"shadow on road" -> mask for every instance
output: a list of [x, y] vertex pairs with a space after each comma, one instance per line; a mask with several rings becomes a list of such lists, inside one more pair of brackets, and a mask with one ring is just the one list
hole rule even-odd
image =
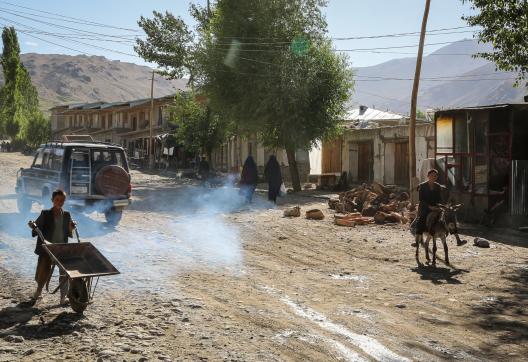
[[39, 324], [29, 324], [27, 323], [33, 315], [37, 314], [39, 313], [33, 313], [29, 319], [25, 320], [20, 320], [15, 327], [9, 330], [8, 334], [11, 335], [21, 336], [26, 340], [41, 340], [70, 334], [76, 330], [81, 329], [77, 322], [85, 317], [81, 314], [70, 312], [62, 312], [49, 322], [45, 323], [43, 318], [41, 316]]
[[473, 307], [473, 312], [469, 320], [474, 321], [474, 324], [479, 327], [484, 331], [491, 331], [495, 332], [496, 340], [487, 341], [488, 343], [480, 348], [486, 352], [491, 359], [495, 358], [500, 359], [505, 356], [499, 354], [496, 350], [496, 345], [515, 345], [523, 349], [523, 354], [528, 356], [528, 311], [526, 307], [528, 302], [528, 260], [525, 260], [524, 265], [516, 268], [511, 272], [503, 277], [504, 279], [503, 287], [490, 291], [491, 296], [485, 299], [479, 304]]
[[456, 279], [456, 277], [469, 271], [461, 269], [453, 269], [442, 267], [435, 267], [428, 265], [423, 265], [410, 269], [414, 272], [420, 275], [421, 280], [426, 280], [430, 281], [434, 284], [438, 285], [447, 283], [448, 284], [463, 284], [460, 280]]
[[[488, 239], [497, 243], [518, 247], [528, 248], [528, 233], [506, 228], [489, 228], [481, 225], [469, 224], [464, 224], [459, 228], [461, 234], [467, 235], [473, 238], [479, 237]], [[472, 244], [473, 239], [468, 241]]]
[[34, 307], [35, 301], [28, 301], [26, 302], [22, 302], [14, 307], [7, 307], [1, 310], [0, 311], [0, 330], [10, 328], [18, 324], [21, 325], [25, 324], [40, 312], [38, 309]]

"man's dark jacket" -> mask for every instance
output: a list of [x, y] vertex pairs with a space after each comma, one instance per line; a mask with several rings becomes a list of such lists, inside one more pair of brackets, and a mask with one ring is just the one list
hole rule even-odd
[[[53, 213], [52, 209], [47, 210], [43, 210], [40, 215], [35, 222], [46, 240], [50, 241], [52, 237], [55, 225]], [[63, 231], [64, 237], [63, 239], [66, 244], [68, 241], [68, 237], [72, 237], [72, 233], [69, 231], [69, 227], [71, 220], [71, 216], [69, 212], [63, 210]], [[34, 252], [38, 255], [45, 254], [45, 252], [42, 247], [43, 242], [38, 236], [36, 247]], [[37, 236], [37, 233], [33, 230], [32, 235], [33, 237]]]

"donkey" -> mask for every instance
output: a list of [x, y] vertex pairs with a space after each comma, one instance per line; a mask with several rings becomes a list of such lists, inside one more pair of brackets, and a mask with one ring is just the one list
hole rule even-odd
[[416, 235], [416, 260], [419, 265], [419, 246], [421, 242], [424, 245], [427, 262], [430, 262], [429, 250], [428, 248], [431, 237], [433, 240], [433, 255], [432, 266], [436, 267], [436, 250], [437, 252], [436, 238], [438, 237], [442, 240], [445, 256], [445, 262], [448, 266], [449, 264], [448, 248], [446, 240], [449, 233], [457, 235], [457, 224], [456, 211], [463, 205], [459, 204], [460, 205], [439, 205], [430, 208], [433, 210], [428, 214], [426, 221], [427, 228], [425, 245], [423, 242], [423, 235]]

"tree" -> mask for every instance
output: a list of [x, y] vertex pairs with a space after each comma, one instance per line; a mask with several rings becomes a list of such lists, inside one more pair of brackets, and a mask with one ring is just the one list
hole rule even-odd
[[22, 130], [23, 134], [23, 138], [28, 146], [33, 147], [31, 148], [38, 147], [42, 143], [46, 142], [49, 138], [51, 131], [51, 127], [50, 120], [44, 116], [41, 112], [37, 112], [32, 114], [29, 120], [26, 125]]
[[29, 73], [20, 60], [20, 49], [16, 32], [13, 27], [5, 27], [2, 32], [3, 48], [1, 61], [4, 77], [4, 84], [0, 92], [0, 129], [12, 139], [19, 139], [33, 145], [36, 140], [44, 141], [49, 137], [49, 132], [43, 132], [45, 125], [49, 123], [44, 117], [39, 109], [38, 94], [36, 89], [33, 85]]
[[319, 140], [332, 137], [338, 133], [352, 85], [352, 75], [347, 66], [346, 57], [335, 53], [327, 36], [326, 22], [321, 10], [326, 2], [318, 0], [279, 0], [269, 1], [219, 0], [210, 23], [211, 36], [204, 41], [206, 57], [202, 60], [205, 77], [204, 89], [211, 99], [212, 107], [236, 122], [238, 129], [248, 133], [256, 132], [265, 146], [272, 148], [284, 148], [287, 154], [294, 190], [300, 190], [300, 182], [295, 155], [296, 149], [308, 149]]
[[[186, 150], [195, 153], [203, 152], [207, 154], [209, 161], [213, 150], [224, 142], [227, 136], [227, 125], [218, 114], [211, 114], [210, 109], [206, 106], [204, 97], [197, 97], [193, 92], [179, 93], [175, 98], [175, 102], [171, 110], [171, 122], [177, 126], [175, 134], [176, 138], [180, 144], [184, 146]], [[202, 99], [201, 103], [198, 99]]]
[[20, 59], [20, 49], [15, 29], [11, 27], [4, 29], [2, 33], [3, 47], [1, 62], [3, 70], [4, 80], [4, 84], [0, 92], [0, 103], [1, 101], [0, 115], [1, 121], [5, 134], [14, 139], [18, 134], [23, 120], [20, 90], [18, 86], [18, 75], [21, 64]]
[[181, 19], [169, 13], [154, 13], [154, 19], [141, 18], [138, 23], [146, 32], [148, 38], [136, 40], [136, 52], [145, 59], [159, 64], [169, 78], [188, 74], [190, 86], [209, 98], [212, 111], [235, 123], [237, 130], [243, 134], [258, 134], [264, 145], [273, 148], [284, 148], [287, 152], [294, 189], [299, 191], [300, 183], [294, 151], [301, 148], [307, 149], [319, 140], [332, 137], [339, 131], [339, 127], [352, 86], [352, 73], [348, 70], [346, 57], [334, 53], [327, 35], [326, 22], [321, 10], [327, 1], [319, 0], [276, 0], [270, 1], [218, 0], [213, 10], [191, 5], [191, 13], [197, 23], [195, 32]]
[[197, 66], [193, 56], [195, 47], [194, 41], [195, 37], [193, 33], [185, 23], [183, 19], [168, 12], [164, 14], [154, 11], [152, 20], [141, 16], [138, 25], [143, 29], [147, 37], [144, 41], [141, 37], [136, 39], [135, 51], [145, 60], [156, 63], [161, 67], [159, 73], [170, 79], [181, 78], [185, 76], [189, 76], [189, 83], [192, 84], [194, 79], [194, 70]]
[[498, 69], [505, 71], [518, 72], [518, 82], [525, 77], [528, 72], [528, 1], [510, 0], [461, 0], [464, 2], [471, 2], [473, 10], [479, 10], [476, 15], [464, 17], [470, 26], [478, 26], [483, 28], [477, 32], [478, 40], [483, 43], [491, 43], [494, 49], [493, 52], [481, 53], [477, 55], [495, 63]]

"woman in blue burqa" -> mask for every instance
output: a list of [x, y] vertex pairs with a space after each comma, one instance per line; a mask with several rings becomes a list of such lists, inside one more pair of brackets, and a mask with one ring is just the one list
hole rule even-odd
[[251, 203], [253, 195], [255, 191], [258, 181], [258, 172], [256, 163], [251, 155], [249, 155], [246, 160], [243, 167], [241, 174], [240, 184], [240, 192], [244, 197], [246, 202]]
[[269, 185], [268, 199], [276, 203], [277, 196], [279, 195], [281, 186], [283, 181], [280, 166], [275, 155], [271, 155], [265, 167], [264, 173]]

